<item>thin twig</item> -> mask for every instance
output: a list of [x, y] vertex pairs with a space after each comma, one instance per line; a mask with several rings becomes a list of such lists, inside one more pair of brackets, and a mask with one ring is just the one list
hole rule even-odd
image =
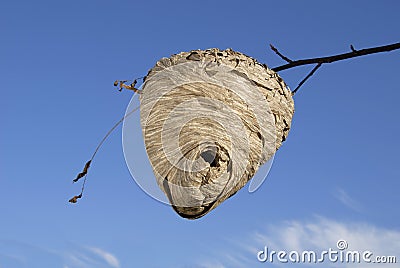
[[369, 48], [365, 49], [357, 50], [350, 52], [331, 56], [316, 58], [305, 59], [292, 61], [286, 64], [271, 69], [277, 72], [295, 67], [304, 65], [315, 64], [319, 64], [331, 63], [337, 61], [348, 59], [361, 56], [372, 54], [400, 49], [400, 43], [395, 43], [388, 45], [382, 46]]
[[285, 61], [289, 63], [293, 62], [292, 60], [280, 53], [278, 49], [276, 48], [271, 44], [270, 45], [271, 50], [272, 50], [280, 57]]
[[96, 148], [91, 158], [85, 165], [84, 171], [78, 174], [77, 178], [73, 180], [73, 182], [77, 182], [80, 178], [84, 177], [84, 179], [81, 190], [80, 194], [75, 196], [68, 201], [71, 203], [76, 203], [78, 199], [82, 198], [83, 193], [84, 191], [87, 178], [87, 172], [90, 165], [90, 164], [96, 155], [98, 151], [108, 137], [126, 118], [139, 109], [140, 106], [138, 106], [132, 110], [121, 118], [107, 133], [100, 142]]
[[318, 63], [311, 71], [298, 85], [292, 92], [293, 94], [294, 95], [305, 82], [318, 70], [318, 67], [319, 69], [322, 65], [322, 63]]

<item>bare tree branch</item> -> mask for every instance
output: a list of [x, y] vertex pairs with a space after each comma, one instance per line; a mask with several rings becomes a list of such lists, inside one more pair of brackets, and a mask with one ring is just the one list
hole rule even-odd
[[[394, 44], [358, 50], [355, 50], [353, 46], [351, 46], [352, 52], [345, 53], [331, 56], [316, 58], [305, 59], [292, 61], [284, 65], [279, 66], [271, 69], [277, 72], [299, 66], [313, 64], [320, 64], [331, 63], [337, 61], [348, 59], [361, 56], [372, 54], [400, 49], [400, 43], [394, 43]], [[274, 50], [278, 55], [286, 61], [288, 61], [282, 57], [284, 55], [279, 54]]]
[[278, 49], [276, 48], [271, 44], [270, 45], [271, 50], [272, 50], [280, 57], [285, 61], [289, 63], [293, 62], [292, 60], [280, 53]]
[[322, 63], [318, 63], [306, 77], [300, 82], [296, 88], [292, 91], [293, 95], [297, 92], [302, 85], [314, 74], [318, 69], [319, 68], [321, 67]]

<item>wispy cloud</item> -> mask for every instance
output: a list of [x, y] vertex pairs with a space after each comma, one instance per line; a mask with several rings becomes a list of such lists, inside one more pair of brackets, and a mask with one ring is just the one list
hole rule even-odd
[[361, 212], [361, 205], [351, 197], [349, 195], [347, 192], [340, 188], [338, 188], [334, 193], [335, 198], [336, 198], [343, 204], [354, 211]]
[[75, 252], [65, 252], [63, 255], [64, 258], [64, 262], [68, 264], [68, 265], [65, 266], [70, 266], [80, 268], [88, 268], [93, 267], [93, 266], [95, 263], [95, 261], [84, 254]]
[[[226, 247], [221, 253], [207, 260], [210, 263], [222, 263], [228, 267], [247, 267], [262, 264], [257, 261], [257, 252], [264, 249], [265, 245], [271, 250], [279, 251], [282, 250], [289, 252], [294, 250], [299, 251], [312, 250], [317, 252], [321, 252], [330, 248], [337, 250], [337, 241], [343, 239], [348, 243], [348, 250], [363, 252], [367, 250], [373, 252], [373, 256], [396, 256], [398, 264], [400, 260], [400, 231], [387, 229], [370, 224], [357, 222], [342, 222], [318, 216], [316, 216], [306, 221], [294, 220], [282, 222], [262, 227], [249, 234], [234, 238], [233, 242], [228, 243]], [[341, 267], [365, 267], [366, 264], [361, 262], [360, 264], [348, 263], [340, 263]], [[383, 265], [373, 264], [369, 263], [368, 266], [375, 267], [395, 267], [389, 264]], [[324, 267], [337, 264], [327, 262], [325, 263], [320, 263], [320, 267]], [[268, 264], [269, 267], [282, 266], [277, 262]], [[301, 266], [299, 263], [295, 266]]]
[[114, 268], [119, 268], [120, 266], [119, 261], [114, 255], [107, 251], [98, 247], [88, 246], [76, 246], [75, 250], [65, 251], [63, 254], [65, 259], [64, 264], [69, 266], [83, 268], [105, 267]]
[[227, 268], [227, 266], [224, 266], [221, 262], [213, 260], [204, 260], [206, 261], [202, 261], [200, 262], [202, 263], [195, 267], [197, 268]]
[[115, 256], [108, 252], [102, 249], [94, 247], [88, 247], [89, 250], [96, 254], [108, 263], [111, 267], [118, 268], [120, 267], [119, 261]]
[[14, 267], [60, 267], [67, 268], [71, 267], [76, 268], [119, 268], [120, 266], [119, 260], [112, 254], [98, 247], [78, 245], [73, 243], [67, 243], [70, 245], [63, 249], [46, 248], [23, 242], [12, 240], [0, 240], [0, 268], [7, 267], [13, 268]]
[[319, 249], [336, 248], [336, 242], [340, 239], [345, 239], [348, 243], [350, 249], [359, 250], [370, 250], [382, 254], [391, 254], [400, 252], [400, 231], [387, 229], [364, 223], [353, 223], [340, 222], [317, 216], [308, 221], [289, 221], [279, 226], [275, 226], [267, 228], [262, 236], [265, 244], [272, 244], [286, 250], [304, 250], [312, 248]]

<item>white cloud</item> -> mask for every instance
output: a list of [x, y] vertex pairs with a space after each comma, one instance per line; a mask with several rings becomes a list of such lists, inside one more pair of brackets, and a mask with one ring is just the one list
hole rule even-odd
[[[321, 217], [316, 217], [311, 220], [306, 222], [296, 221], [289, 221], [282, 225], [268, 228], [263, 236], [265, 246], [266, 245], [274, 244], [274, 250], [284, 250], [286, 251], [297, 250], [301, 251], [306, 250], [313, 250], [321, 252], [330, 248], [337, 249], [336, 244], [338, 240], [343, 239], [347, 241], [348, 245], [348, 250], [356, 250], [362, 252], [368, 250], [373, 252], [374, 256], [381, 255], [397, 255], [400, 251], [400, 231], [386, 229], [363, 223], [348, 223], [340, 222]], [[365, 266], [365, 262], [364, 264], [359, 266]], [[352, 267], [356, 267], [349, 264]]]
[[69, 242], [70, 246], [64, 249], [53, 249], [41, 247], [31, 244], [19, 241], [9, 240], [4, 240], [0, 239], [0, 266], [7, 262], [17, 265], [17, 267], [28, 266], [43, 267], [43, 262], [46, 262], [46, 267], [50, 265], [52, 267], [61, 267], [66, 268], [70, 267], [77, 268], [92, 268], [96, 267], [109, 268], [119, 268], [120, 266], [119, 260], [112, 254], [98, 247], [84, 246]]
[[200, 268], [228, 268], [225, 266], [221, 263], [217, 261], [204, 261], [197, 267]]
[[347, 192], [340, 188], [339, 188], [335, 191], [334, 195], [340, 202], [349, 208], [355, 211], [360, 212], [361, 212], [361, 205], [347, 194]]
[[68, 250], [63, 252], [62, 254], [64, 261], [64, 265], [70, 267], [84, 268], [103, 267], [107, 267], [118, 268], [120, 267], [119, 260], [112, 254], [100, 248], [91, 246], [85, 246], [75, 245], [73, 250]]
[[89, 250], [97, 255], [107, 262], [107, 264], [111, 266], [112, 267], [119, 268], [120, 266], [119, 261], [115, 256], [108, 252], [102, 249], [94, 247], [88, 247]]
[[[281, 266], [280, 263], [259, 263], [257, 260], [257, 252], [261, 250], [266, 246], [271, 250], [278, 251], [283, 250], [288, 252], [295, 250], [301, 252], [307, 250], [312, 250], [319, 253], [330, 248], [334, 250], [338, 250], [337, 245], [338, 240], [343, 239], [348, 243], [348, 251], [358, 251], [361, 253], [367, 250], [373, 253], [373, 259], [376, 256], [396, 256], [397, 260], [397, 264], [376, 264], [368, 263], [367, 267], [399, 267], [400, 259], [400, 230], [392, 230], [365, 223], [353, 222], [342, 222], [318, 216], [316, 216], [307, 221], [293, 220], [265, 226], [244, 237], [235, 237], [227, 246], [214, 260], [210, 259], [210, 263], [222, 263], [228, 267], [254, 267], [254, 265], [267, 266], [272, 267]], [[365, 267], [367, 264], [362, 262], [358, 264], [350, 263], [330, 263], [327, 257], [325, 263], [313, 264], [313, 266], [324, 267], [330, 266], [335, 267], [339, 266], [344, 267]], [[304, 266], [296, 262], [295, 266]], [[311, 264], [303, 264], [308, 267]]]
[[87, 268], [93, 267], [89, 264], [92, 264], [96, 262], [83, 254], [77, 253], [66, 253], [64, 254], [67, 261], [72, 267]]

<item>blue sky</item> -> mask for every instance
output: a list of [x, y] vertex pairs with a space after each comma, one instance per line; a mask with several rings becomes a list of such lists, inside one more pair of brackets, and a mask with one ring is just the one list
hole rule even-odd
[[[159, 58], [183, 51], [216, 47], [223, 49], [231, 47], [273, 67], [284, 63], [267, 47], [270, 42], [292, 59], [322, 56], [349, 51], [349, 44], [362, 48], [399, 42], [399, 2], [386, 0], [377, 2], [355, 1], [217, 1], [190, 2], [186, 1], [2, 1], [0, 8], [1, 133], [0, 170], [0, 267], [69, 267], [262, 267], [273, 264], [259, 263], [255, 254], [266, 246], [287, 250], [304, 248], [320, 250], [335, 246], [337, 239], [346, 239], [350, 248], [356, 250], [371, 249], [383, 256], [400, 253], [399, 173], [398, 154], [400, 147], [398, 66], [400, 59], [400, 52], [383, 53], [325, 65], [304, 85], [295, 97], [296, 110], [288, 139], [277, 153], [270, 173], [261, 188], [250, 194], [246, 187], [203, 218], [193, 221], [182, 219], [169, 207], [149, 197], [133, 181], [124, 160], [120, 128], [113, 134], [102, 148], [92, 165], [84, 198], [75, 206], [66, 201], [79, 192], [79, 185], [72, 185], [71, 181], [81, 169], [105, 133], [123, 115], [131, 97], [131, 92], [117, 92], [112, 85], [114, 80], [144, 76]], [[293, 89], [308, 71], [310, 66], [279, 72]], [[397, 267], [389, 264], [381, 267]]]

